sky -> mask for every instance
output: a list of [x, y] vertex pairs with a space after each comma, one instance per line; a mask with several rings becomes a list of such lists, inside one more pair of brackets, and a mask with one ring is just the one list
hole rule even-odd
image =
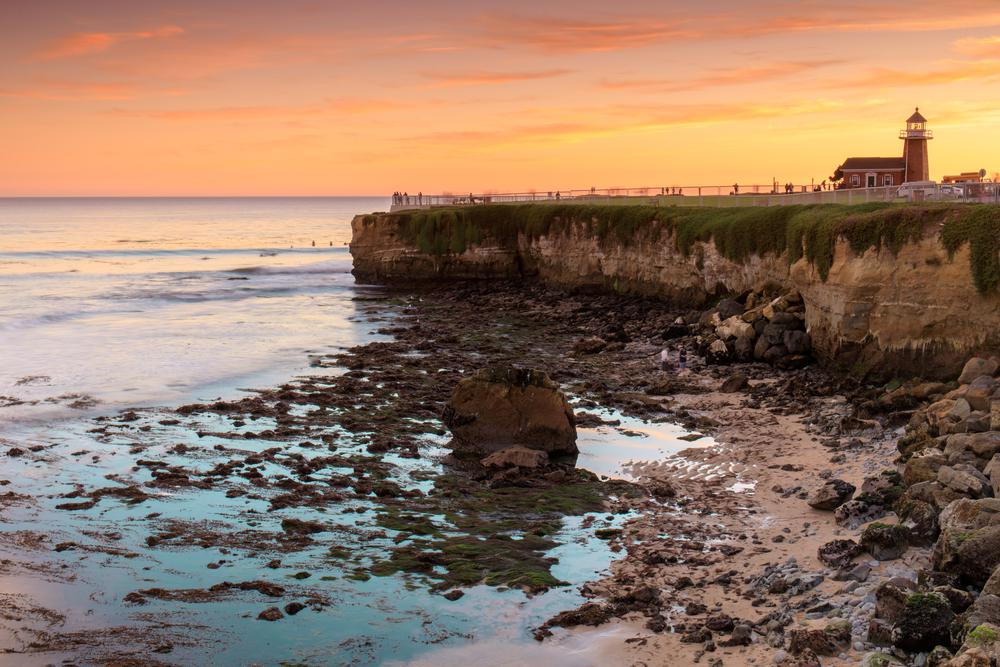
[[0, 5], [0, 195], [307, 195], [550, 191], [586, 188], [821, 182], [848, 156], [901, 156], [898, 132], [917, 105], [929, 121], [931, 178], [968, 170], [1000, 171], [1000, 4], [995, 0], [770, 1], [716, 0], [710, 3], [668, 0], [509, 0], [503, 3], [439, 0], [220, 1], [34, 0]]

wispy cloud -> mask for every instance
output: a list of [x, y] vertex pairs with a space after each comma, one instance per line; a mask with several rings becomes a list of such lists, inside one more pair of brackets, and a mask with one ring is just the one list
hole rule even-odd
[[667, 107], [630, 105], [598, 109], [564, 109], [560, 115], [584, 119], [571, 122], [545, 122], [515, 125], [487, 130], [469, 130], [459, 129], [405, 138], [403, 142], [416, 146], [431, 145], [467, 149], [476, 149], [532, 143], [571, 143], [603, 137], [655, 132], [677, 127], [715, 125], [761, 119], [797, 116], [835, 111], [846, 108], [846, 103], [839, 100], [804, 100], [778, 104], [696, 104]]
[[990, 36], [979, 38], [965, 38], [955, 41], [953, 45], [954, 50], [965, 55], [987, 58], [993, 58], [1000, 59], [1000, 36]]
[[594, 20], [577, 20], [546, 16], [504, 15], [493, 14], [483, 17], [479, 23], [481, 35], [477, 36], [477, 41], [481, 40], [488, 46], [514, 46], [528, 48], [554, 54], [616, 51], [642, 47], [678, 38], [694, 38], [701, 34], [679, 23], [646, 17], [642, 18], [598, 21]]
[[835, 5], [812, 3], [797, 3], [777, 15], [765, 12], [754, 13], [749, 7], [738, 11], [703, 14], [691, 13], [689, 7], [675, 19], [665, 19], [655, 14], [587, 20], [528, 14], [486, 14], [477, 21], [474, 34], [466, 38], [470, 45], [527, 49], [552, 54], [565, 54], [620, 51], [676, 42], [712, 39], [752, 38], [776, 34], [802, 32], [879, 32], [896, 33], [938, 31], [1000, 25], [1000, 8], [994, 0], [954, 0], [946, 12], [932, 0], [911, 0], [905, 3], [897, 2]]
[[51, 42], [45, 47], [35, 53], [35, 59], [44, 61], [70, 58], [89, 55], [104, 52], [123, 42], [138, 41], [176, 36], [184, 32], [183, 28], [173, 25], [166, 25], [151, 29], [126, 32], [78, 32], [59, 37]]
[[0, 88], [0, 97], [54, 101], [115, 101], [130, 100], [142, 96], [173, 96], [182, 95], [186, 92], [184, 89], [168, 87], [151, 87], [128, 81], [113, 81], [101, 82], [41, 80], [24, 84]]
[[890, 33], [925, 32], [987, 27], [1000, 24], [1000, 8], [994, 0], [952, 0], [945, 12], [936, 0], [891, 0], [883, 3], [853, 2], [837, 4], [798, 3], [787, 11], [777, 15], [748, 20], [745, 15], [720, 16], [716, 19], [722, 36], [757, 36], [777, 33], [800, 32], [883, 32]]
[[494, 85], [554, 78], [572, 73], [572, 70], [564, 69], [550, 69], [548, 70], [509, 72], [494, 72], [488, 71], [460, 73], [424, 73], [425, 77], [434, 81], [431, 87], [442, 88]]
[[625, 90], [659, 92], [677, 92], [701, 90], [726, 86], [755, 84], [765, 81], [778, 79], [809, 71], [844, 63], [840, 60], [807, 60], [765, 64], [761, 65], [723, 70], [714, 70], [698, 78], [679, 80], [675, 78], [656, 78], [612, 80], [606, 79], [599, 84], [603, 88], [613, 90]]
[[168, 109], [114, 109], [110, 112], [116, 115], [182, 122], [286, 121], [327, 114], [367, 115], [413, 108], [414, 104], [404, 105], [395, 99], [353, 97], [330, 99], [313, 104], [289, 105], [253, 105]]
[[844, 81], [824, 84], [830, 87], [865, 89], [941, 85], [950, 84], [973, 80], [978, 81], [994, 81], [1000, 79], [1000, 60], [989, 59], [972, 61], [954, 61], [943, 64], [937, 68], [917, 69], [875, 68]]

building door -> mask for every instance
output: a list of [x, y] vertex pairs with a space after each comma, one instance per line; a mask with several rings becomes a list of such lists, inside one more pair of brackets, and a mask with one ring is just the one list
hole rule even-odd
[[867, 184], [866, 187], [871, 188], [876, 187], [876, 174], [866, 174], [866, 180]]

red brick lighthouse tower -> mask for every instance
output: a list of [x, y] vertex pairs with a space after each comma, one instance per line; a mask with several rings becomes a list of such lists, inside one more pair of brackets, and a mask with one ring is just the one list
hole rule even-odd
[[904, 152], [903, 156], [905, 165], [904, 182], [921, 181], [929, 181], [928, 141], [933, 138], [933, 132], [926, 128], [927, 121], [919, 112], [919, 107], [906, 121], [906, 129], [900, 131], [900, 137], [904, 142]]

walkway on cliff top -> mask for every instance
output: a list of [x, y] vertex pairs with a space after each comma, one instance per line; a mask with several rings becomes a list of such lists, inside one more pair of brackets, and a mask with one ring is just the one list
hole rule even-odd
[[554, 204], [561, 203], [625, 205], [736, 207], [802, 204], [858, 204], [870, 202], [947, 201], [997, 203], [1000, 192], [1000, 183], [986, 183], [930, 184], [826, 190], [816, 189], [812, 186], [791, 186], [789, 193], [781, 185], [776, 193], [772, 185], [689, 186], [654, 188], [619, 188], [517, 193], [489, 193], [461, 195], [450, 194], [426, 195], [420, 193], [413, 195], [406, 194], [393, 196], [392, 212], [442, 207], [493, 204]]

